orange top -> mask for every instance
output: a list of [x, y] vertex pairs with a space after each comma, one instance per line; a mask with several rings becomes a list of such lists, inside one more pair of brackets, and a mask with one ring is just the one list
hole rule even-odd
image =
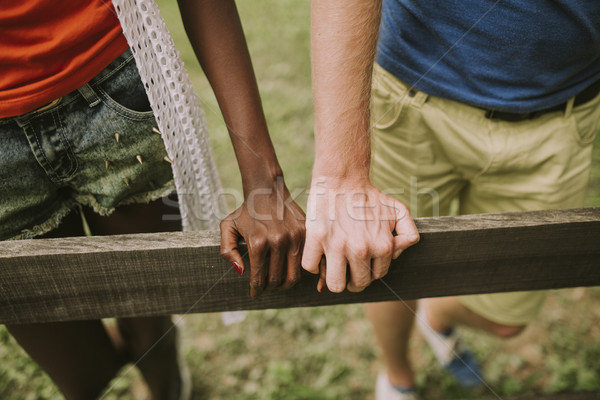
[[20, 115], [44, 105], [78, 88], [93, 78], [128, 47], [116, 15], [110, 0], [3, 0], [0, 9], [0, 118]]

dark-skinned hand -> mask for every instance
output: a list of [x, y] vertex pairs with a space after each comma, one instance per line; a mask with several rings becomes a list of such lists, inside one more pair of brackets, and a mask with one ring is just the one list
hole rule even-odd
[[265, 290], [282, 290], [290, 288], [299, 281], [301, 273], [301, 262], [305, 236], [305, 216], [303, 211], [292, 199], [282, 179], [278, 179], [275, 188], [256, 189], [248, 195], [246, 201], [236, 210], [227, 216], [221, 223], [221, 256], [232, 264], [241, 275], [246, 268], [238, 244], [240, 239], [244, 240], [247, 245], [250, 264], [250, 293], [252, 298], [257, 298]]

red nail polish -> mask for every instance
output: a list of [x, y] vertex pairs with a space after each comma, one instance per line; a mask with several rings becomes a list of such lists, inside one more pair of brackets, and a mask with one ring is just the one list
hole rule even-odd
[[239, 275], [242, 275], [243, 273], [243, 271], [241, 267], [237, 262], [233, 262], [232, 264], [234, 268]]

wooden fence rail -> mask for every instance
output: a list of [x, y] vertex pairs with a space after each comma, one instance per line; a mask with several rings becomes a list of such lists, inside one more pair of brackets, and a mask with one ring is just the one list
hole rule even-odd
[[306, 274], [300, 283], [289, 291], [265, 293], [258, 301], [249, 298], [248, 273], [241, 277], [219, 255], [218, 232], [166, 233], [0, 242], [0, 323], [22, 323], [135, 316], [327, 305], [481, 293], [600, 285], [600, 208], [579, 209], [430, 218], [417, 219], [417, 224], [422, 236], [420, 243], [407, 250], [392, 266], [388, 275], [361, 293], [317, 293], [316, 288], [317, 277]]

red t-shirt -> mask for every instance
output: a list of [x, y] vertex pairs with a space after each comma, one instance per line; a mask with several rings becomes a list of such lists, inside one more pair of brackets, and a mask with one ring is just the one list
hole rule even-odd
[[93, 78], [128, 47], [113, 7], [111, 0], [2, 0], [0, 11], [0, 118], [20, 115], [44, 105], [78, 88]]

